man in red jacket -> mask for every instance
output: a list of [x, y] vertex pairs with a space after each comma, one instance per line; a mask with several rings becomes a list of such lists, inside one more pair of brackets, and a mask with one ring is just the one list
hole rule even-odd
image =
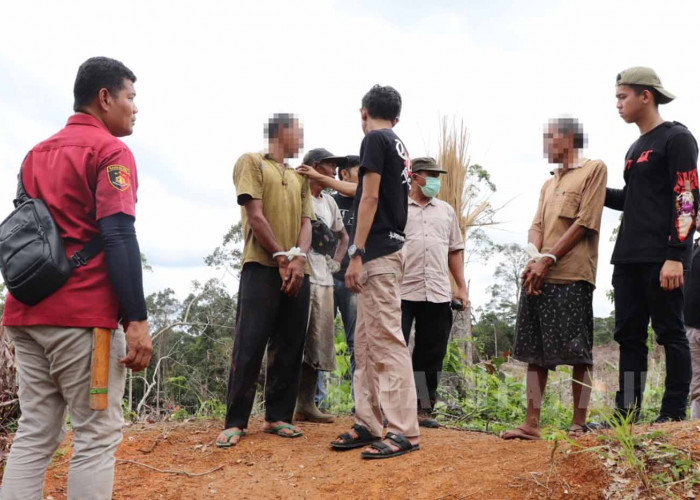
[[[124, 390], [126, 367], [138, 372], [148, 365], [152, 349], [142, 284], [140, 252], [134, 228], [136, 196], [138, 181], [134, 158], [128, 147], [117, 138], [132, 134], [137, 109], [134, 103], [134, 74], [119, 61], [102, 57], [90, 58], [80, 66], [74, 86], [75, 112], [63, 129], [31, 150], [23, 162], [21, 175], [27, 194], [45, 202], [61, 232], [67, 255], [72, 255], [99, 233], [102, 237], [104, 250], [73, 271], [67, 283], [57, 291], [34, 306], [27, 306], [8, 294], [2, 321], [16, 348], [21, 416], [2, 481], [0, 500], [41, 499], [45, 471], [64, 434], [65, 413], [69, 410], [74, 436], [74, 448], [68, 478], [68, 498], [112, 499], [114, 453], [121, 440], [122, 415], [121, 402]], [[107, 410], [98, 412], [89, 409], [92, 330], [97, 327], [112, 330]], [[120, 324], [120, 317], [126, 328], [126, 335]]]

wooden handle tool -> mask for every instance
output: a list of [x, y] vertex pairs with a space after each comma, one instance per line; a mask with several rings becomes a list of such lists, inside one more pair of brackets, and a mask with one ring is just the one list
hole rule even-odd
[[93, 345], [91, 365], [90, 406], [92, 410], [101, 411], [107, 408], [108, 400], [108, 389], [109, 367], [110, 354], [111, 330], [100, 328], [93, 328]]

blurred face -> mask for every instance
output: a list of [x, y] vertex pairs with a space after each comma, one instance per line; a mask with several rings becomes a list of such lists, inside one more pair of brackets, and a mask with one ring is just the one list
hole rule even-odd
[[279, 142], [284, 151], [285, 158], [295, 158], [298, 154], [299, 150], [303, 148], [304, 141], [303, 130], [299, 122], [295, 120], [289, 127], [284, 127], [280, 128], [279, 137]]
[[637, 121], [642, 117], [645, 110], [648, 105], [653, 103], [653, 97], [649, 91], [645, 90], [641, 94], [637, 95], [633, 89], [626, 85], [618, 85], [616, 88], [617, 110], [622, 119], [627, 123], [633, 123]]
[[556, 124], [552, 124], [545, 128], [543, 136], [544, 150], [544, 154], [550, 163], [558, 164], [562, 164], [567, 156], [569, 151], [573, 148], [573, 134], [565, 135], [558, 131]]
[[315, 165], [315, 169], [320, 173], [327, 176], [331, 177], [335, 177], [336, 173], [337, 167], [335, 163], [327, 162], [324, 161]]
[[341, 174], [342, 180], [353, 183], [357, 184], [359, 181], [359, 166], [355, 166], [348, 169], [341, 170]]
[[129, 80], [125, 79], [122, 89], [113, 94], [107, 89], [101, 89], [98, 97], [102, 111], [102, 119], [109, 131], [116, 137], [124, 137], [132, 134], [138, 109], [135, 104], [134, 100], [136, 95], [133, 82]]

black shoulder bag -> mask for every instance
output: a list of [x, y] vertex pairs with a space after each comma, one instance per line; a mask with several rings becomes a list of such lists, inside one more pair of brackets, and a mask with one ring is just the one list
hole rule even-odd
[[25, 191], [20, 167], [17, 190], [17, 198], [13, 201], [15, 209], [0, 225], [0, 271], [8, 290], [15, 299], [29, 306], [36, 304], [56, 291], [67, 281], [73, 269], [85, 265], [87, 261], [101, 252], [103, 248], [103, 241], [99, 233], [69, 259], [66, 254], [59, 230], [47, 206], [42, 200], [30, 198]]

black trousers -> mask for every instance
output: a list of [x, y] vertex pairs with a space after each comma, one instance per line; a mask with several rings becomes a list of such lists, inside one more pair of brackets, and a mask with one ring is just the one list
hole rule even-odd
[[412, 357], [413, 368], [418, 400], [418, 410], [425, 413], [431, 412], [436, 401], [439, 378], [450, 335], [453, 319], [450, 303], [434, 303], [402, 300], [402, 329], [405, 340], [408, 346], [412, 326], [415, 319], [415, 342]]
[[666, 359], [666, 380], [660, 415], [675, 418], [685, 418], [689, 388], [692, 372], [689, 345], [685, 331], [683, 312], [684, 308], [683, 288], [665, 292], [660, 286], [659, 277], [662, 263], [649, 264], [633, 264], [615, 265], [613, 276], [615, 304], [615, 329], [614, 338], [618, 342], [620, 351], [619, 378], [619, 389], [616, 395], [616, 405], [619, 411], [640, 411], [648, 366], [648, 350], [647, 343], [649, 318], [656, 336], [657, 342], [664, 347]]
[[256, 385], [265, 351], [267, 346], [266, 401], [266, 420], [270, 422], [280, 421], [291, 422], [295, 406], [300, 376], [309, 312], [310, 288], [309, 279], [307, 275], [298, 297], [290, 297], [280, 292], [281, 280], [278, 269], [248, 262], [243, 268], [241, 274], [231, 368], [229, 378], [225, 428], [246, 428], [255, 399]]

